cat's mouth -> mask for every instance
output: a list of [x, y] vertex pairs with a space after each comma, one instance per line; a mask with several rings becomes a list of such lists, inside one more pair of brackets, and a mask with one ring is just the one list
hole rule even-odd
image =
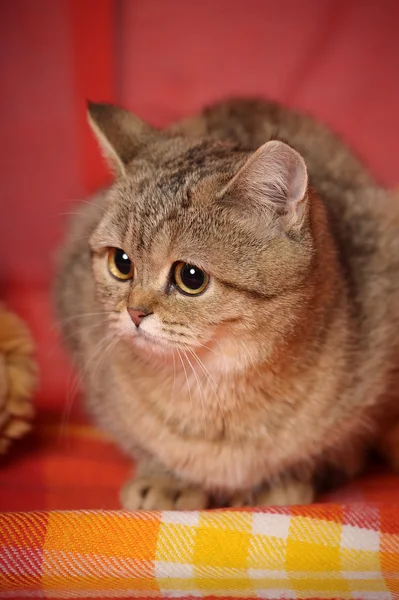
[[142, 348], [152, 351], [164, 353], [169, 351], [171, 352], [176, 349], [183, 349], [183, 347], [167, 337], [162, 335], [150, 333], [139, 328], [134, 336], [133, 341]]

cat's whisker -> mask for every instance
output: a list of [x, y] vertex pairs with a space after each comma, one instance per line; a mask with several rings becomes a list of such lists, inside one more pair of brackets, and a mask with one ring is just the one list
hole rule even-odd
[[173, 364], [173, 385], [171, 393], [170, 401], [172, 402], [174, 400], [175, 394], [176, 376], [176, 363], [175, 356], [174, 352], [172, 352]]
[[196, 343], [195, 341], [194, 347], [199, 346], [206, 349], [214, 354], [219, 357], [222, 357], [223, 355], [217, 352], [213, 349], [206, 345], [202, 343], [197, 341]]
[[189, 393], [190, 401], [192, 408], [193, 410], [194, 408], [194, 404], [191, 391], [191, 386], [190, 386], [186, 368], [184, 364], [184, 362], [179, 349], [177, 348], [178, 355], [183, 368], [187, 384], [188, 391]]
[[82, 200], [76, 200], [75, 203], [80, 204], [86, 204], [90, 206], [90, 207], [97, 208], [101, 210], [105, 213], [107, 212], [106, 208], [102, 206], [97, 203], [92, 201]]
[[115, 333], [109, 338], [105, 348], [103, 346], [103, 351], [98, 358], [97, 363], [93, 370], [93, 376], [95, 377], [97, 374], [102, 362], [115, 348], [121, 339]]
[[200, 366], [202, 370], [207, 377], [208, 381], [213, 383], [216, 387], [217, 390], [218, 388], [218, 384], [205, 366], [204, 364], [194, 350], [190, 350], [190, 352], [194, 357]]
[[[220, 350], [224, 350], [223, 349], [219, 341], [216, 337], [212, 337], [210, 341], [216, 343]], [[223, 356], [223, 353], [222, 354]]]
[[75, 397], [75, 393], [81, 380], [81, 376], [76, 373], [75, 374], [73, 370], [70, 375], [68, 384], [67, 385], [67, 391], [65, 400], [61, 415], [61, 418], [59, 430], [59, 437], [61, 440], [65, 433], [66, 429], [69, 419]]
[[115, 334], [109, 333], [97, 343], [88, 359], [84, 364], [80, 375], [75, 375], [75, 381], [69, 388], [61, 417], [60, 432], [60, 438], [64, 435], [69, 418], [76, 395], [77, 390], [82, 382], [88, 368], [92, 362], [97, 356], [103, 347]]
[[[191, 352], [203, 371], [214, 394], [219, 408], [224, 427], [226, 426], [226, 422], [224, 413], [223, 408], [218, 395], [219, 387], [217, 383], [196, 353], [192, 350]], [[215, 385], [215, 388], [212, 386]]]
[[[110, 321], [107, 319], [101, 321], [97, 323], [78, 328], [79, 333], [85, 333], [99, 327], [106, 325]], [[64, 333], [63, 338], [66, 340], [71, 339], [75, 334], [76, 336], [76, 332], [73, 332], [68, 335]]]
[[65, 434], [67, 426], [72, 409], [73, 404], [79, 387], [82, 382], [83, 378], [83, 373], [79, 374], [72, 372], [70, 378], [70, 380], [67, 386], [67, 391], [65, 400], [61, 415], [61, 419], [59, 431], [59, 438], [61, 439]]
[[73, 242], [75, 243], [84, 239], [88, 239], [92, 236], [90, 235], [84, 235], [86, 236], [77, 237], [79, 238], [74, 238]]
[[96, 351], [92, 354], [90, 358], [83, 366], [83, 371], [85, 371], [89, 372], [89, 368], [92, 363], [97, 357], [99, 353], [103, 351], [104, 347], [117, 335], [115, 333], [111, 331], [106, 334], [99, 342], [96, 346]]
[[189, 349], [196, 348], [199, 346], [204, 348], [208, 350], [217, 356], [222, 357], [222, 355], [218, 353], [213, 349], [206, 345], [198, 341], [192, 336], [190, 341], [185, 338], [185, 341], [182, 343], [177, 333], [177, 337], [172, 337], [174, 333], [166, 329], [163, 330], [168, 334], [168, 341], [179, 344], [180, 348]]
[[207, 425], [206, 410], [208, 413], [208, 417], [210, 417], [209, 410], [204, 400], [203, 391], [202, 385], [197, 373], [186, 353], [185, 357], [188, 363], [189, 364], [192, 371], [196, 380], [197, 384], [200, 394], [200, 399], [202, 408], [204, 427], [205, 439], [207, 439]]
[[[62, 336], [64, 340], [69, 340], [74, 337], [77, 333], [89, 331], [97, 327], [104, 326], [108, 323], [112, 322], [108, 318], [97, 323], [78, 328], [73, 332], [69, 334], [63, 332]], [[55, 339], [53, 343], [50, 344], [47, 352], [46, 357], [49, 357], [53, 353], [55, 348], [59, 345], [59, 339]], [[49, 332], [53, 332], [57, 327], [57, 323], [49, 328]]]
[[58, 213], [57, 217], [58, 216], [76, 216], [80, 217], [89, 216], [84, 214], [86, 213], [80, 212], [64, 212], [62, 213]]
[[80, 314], [71, 316], [65, 319], [59, 320], [57, 320], [56, 325], [63, 325], [73, 320], [79, 319], [82, 318], [87, 318], [95, 316], [106, 315], [111, 315], [116, 313], [118, 311], [100, 311], [96, 312], [82, 313]]

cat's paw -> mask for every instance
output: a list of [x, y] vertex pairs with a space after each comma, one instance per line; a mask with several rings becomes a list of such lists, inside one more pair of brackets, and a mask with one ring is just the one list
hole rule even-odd
[[300, 505], [304, 505], [312, 503], [314, 499], [314, 487], [310, 484], [289, 480], [274, 486], [265, 486], [256, 491], [250, 492], [245, 491], [236, 493], [229, 498], [226, 506], [230, 508], [253, 507], [278, 506]]
[[179, 482], [172, 479], [152, 477], [150, 478], [142, 477], [138, 477], [127, 482], [121, 490], [121, 501], [124, 508], [128, 510], [202, 510], [207, 508], [209, 501], [207, 494], [199, 488], [191, 487], [185, 487]]
[[304, 483], [299, 481], [289, 480], [288, 481], [280, 483], [271, 487], [262, 488], [254, 494], [254, 505], [259, 507], [268, 506], [279, 506], [302, 505], [310, 504], [314, 501], [315, 495], [314, 487], [309, 483]]

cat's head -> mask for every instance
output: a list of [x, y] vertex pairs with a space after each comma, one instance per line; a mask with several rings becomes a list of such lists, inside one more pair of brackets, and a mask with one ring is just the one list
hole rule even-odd
[[234, 147], [230, 143], [209, 139], [194, 139], [155, 130], [124, 109], [105, 104], [90, 104], [89, 118], [102, 150], [116, 173], [115, 181], [108, 193], [106, 209], [90, 240], [98, 297], [106, 309], [113, 312], [113, 325], [118, 335], [138, 345], [143, 352], [163, 352], [171, 355], [173, 350], [213, 354], [215, 368], [239, 369], [257, 361], [269, 359], [285, 338], [293, 332], [309, 299], [307, 280], [312, 268], [313, 247], [307, 198], [308, 179], [305, 163], [297, 152], [282, 142], [270, 141], [254, 152]]

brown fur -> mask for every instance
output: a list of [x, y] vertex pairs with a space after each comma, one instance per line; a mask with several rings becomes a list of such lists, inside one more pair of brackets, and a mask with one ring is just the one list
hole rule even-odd
[[[196, 508], [209, 505], [211, 496], [221, 504], [264, 503], [298, 503], [311, 501], [316, 480], [335, 470], [351, 477], [361, 469], [366, 448], [376, 441], [395, 412], [397, 379], [393, 374], [398, 362], [399, 286], [399, 210], [394, 198], [374, 181], [363, 166], [335, 136], [313, 120], [268, 102], [239, 100], [216, 104], [199, 115], [159, 133], [121, 109], [104, 105], [90, 106], [91, 121], [102, 148], [117, 174], [115, 183], [84, 207], [72, 226], [59, 267], [57, 303], [62, 325], [83, 375], [88, 408], [97, 421], [139, 465], [136, 479], [126, 485], [121, 498], [127, 508]], [[197, 265], [211, 274], [211, 286], [199, 297], [184, 297], [170, 283], [170, 266], [179, 259]], [[117, 282], [108, 272], [106, 257], [108, 247], [122, 248], [135, 263], [134, 282]], [[136, 332], [125, 308], [137, 307], [151, 313]], [[263, 145], [270, 140], [282, 140], [301, 154], [279, 143]]]
[[0, 454], [7, 450], [12, 440], [21, 437], [31, 428], [31, 422], [34, 412], [31, 400], [36, 384], [37, 369], [34, 357], [34, 348], [31, 336], [26, 326], [20, 318], [0, 304]]

